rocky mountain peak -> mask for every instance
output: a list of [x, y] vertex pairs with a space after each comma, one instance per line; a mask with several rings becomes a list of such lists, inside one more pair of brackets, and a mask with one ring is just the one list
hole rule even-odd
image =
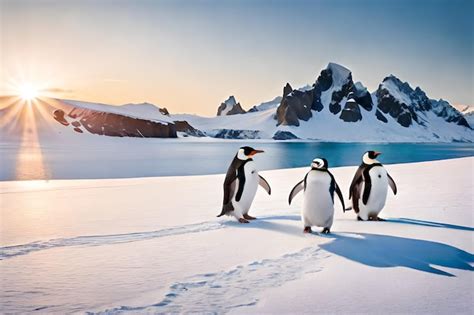
[[286, 84], [283, 89], [283, 97], [285, 97], [293, 91], [293, 89], [289, 83], [286, 83]]
[[235, 97], [232, 94], [229, 98], [219, 105], [217, 112], [217, 116], [224, 116], [229, 115], [242, 114], [246, 112], [241, 106], [240, 103], [236, 101]]

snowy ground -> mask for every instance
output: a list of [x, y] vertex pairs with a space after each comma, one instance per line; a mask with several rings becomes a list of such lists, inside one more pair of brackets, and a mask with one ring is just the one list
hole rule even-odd
[[[343, 214], [338, 203], [331, 236], [303, 235], [298, 213], [301, 205], [301, 195], [290, 208], [287, 204], [288, 191], [305, 175], [305, 168], [261, 172], [273, 187], [272, 197], [259, 191], [251, 213], [260, 219], [244, 226], [229, 219], [214, 218], [220, 210], [222, 175], [100, 180], [72, 180], [0, 182], [1, 229], [0, 268], [0, 309], [4, 312], [25, 312], [37, 310], [43, 312], [193, 312], [280, 313], [473, 313], [474, 286], [473, 201], [473, 179], [474, 157], [442, 161], [393, 165], [386, 166], [399, 187], [398, 196], [389, 195], [386, 208], [381, 214], [388, 222], [356, 222], [353, 211]], [[354, 166], [332, 169], [346, 197]]]

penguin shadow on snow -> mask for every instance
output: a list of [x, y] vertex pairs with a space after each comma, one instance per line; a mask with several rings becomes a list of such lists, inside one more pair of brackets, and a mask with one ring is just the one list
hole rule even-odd
[[401, 218], [397, 219], [387, 219], [383, 222], [392, 223], [405, 224], [422, 226], [440, 228], [452, 229], [459, 230], [470, 231], [474, 231], [474, 228], [466, 226], [462, 226], [458, 225], [442, 223], [438, 222], [421, 220], [416, 219], [404, 218]]
[[302, 230], [299, 225], [285, 224], [277, 221], [301, 221], [300, 216], [298, 215], [282, 215], [280, 216], [276, 216], [260, 217], [256, 220], [252, 220], [249, 224], [243, 224], [233, 221], [229, 221], [223, 224], [230, 226], [238, 228], [249, 229], [260, 229], [278, 232], [295, 236], [302, 234]]
[[431, 241], [394, 236], [373, 234], [357, 233], [359, 234], [332, 234], [333, 241], [331, 242], [319, 245], [319, 247], [331, 253], [368, 266], [380, 268], [403, 267], [439, 275], [454, 277], [451, 273], [435, 268], [434, 266], [470, 271], [474, 271], [474, 267], [470, 266], [474, 261], [474, 255], [456, 247], [441, 243]]

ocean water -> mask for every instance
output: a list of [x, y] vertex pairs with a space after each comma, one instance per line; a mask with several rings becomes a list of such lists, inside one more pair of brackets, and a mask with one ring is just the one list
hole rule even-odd
[[36, 144], [20, 145], [0, 143], [0, 180], [63, 179], [123, 178], [138, 177], [217, 174], [224, 173], [239, 147], [247, 145], [266, 151], [254, 158], [259, 168], [263, 170], [309, 166], [314, 157], [323, 157], [327, 159], [330, 167], [359, 165], [364, 151], [375, 150], [383, 153], [378, 159], [385, 164], [416, 162], [474, 156], [474, 143], [398, 143], [394, 144], [374, 143], [289, 142], [221, 141], [208, 142], [196, 141], [170, 141], [159, 139], [121, 139], [97, 144], [85, 145]]

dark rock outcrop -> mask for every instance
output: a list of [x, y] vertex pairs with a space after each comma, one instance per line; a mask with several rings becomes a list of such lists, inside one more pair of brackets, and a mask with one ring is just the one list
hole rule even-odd
[[297, 136], [292, 133], [288, 131], [278, 131], [273, 135], [272, 139], [277, 140], [290, 140], [299, 139]]
[[[364, 108], [368, 110], [372, 109], [372, 103], [371, 96], [363, 86], [359, 85], [361, 88], [357, 89], [354, 85], [350, 71], [342, 66], [330, 63], [326, 69], [322, 70], [312, 88], [303, 90], [293, 90], [288, 83], [283, 90], [283, 98], [277, 110], [277, 125], [286, 125], [299, 126], [299, 120], [308, 121], [313, 115], [312, 111], [319, 112], [326, 106], [331, 113], [335, 115], [341, 113], [344, 98], [353, 93], [353, 98], [356, 103], [362, 103]], [[323, 93], [332, 93], [325, 96], [327, 104], [323, 104], [322, 97]], [[347, 113], [342, 116], [346, 117]]]
[[201, 131], [197, 129], [196, 129], [192, 126], [186, 121], [174, 121], [174, 122], [176, 129], [177, 132], [182, 132], [186, 134], [187, 135], [197, 137], [205, 137], [206, 135]]
[[430, 100], [431, 105], [433, 110], [437, 116], [441, 117], [448, 122], [452, 122], [465, 127], [472, 129], [465, 117], [462, 113], [452, 106], [446, 101], [441, 99], [437, 101], [435, 100]]
[[319, 76], [316, 81], [315, 86], [318, 86], [318, 90], [321, 92], [328, 90], [332, 85], [333, 84], [332, 71], [329, 66], [326, 69], [322, 70]]
[[373, 104], [371, 95], [365, 87], [359, 82], [358, 82], [356, 83], [355, 83], [352, 90], [353, 94], [353, 97], [356, 103], [360, 105], [363, 108], [368, 111], [371, 111], [373, 107]]
[[440, 117], [449, 123], [455, 123], [463, 127], [471, 128], [462, 114], [447, 102], [443, 100], [430, 100], [422, 90], [418, 86], [414, 89], [406, 82], [401, 81], [392, 74], [384, 79], [376, 92], [378, 107], [382, 112], [390, 114], [401, 126], [408, 127], [415, 123], [424, 126], [429, 123], [427, 113], [431, 112]]
[[312, 117], [311, 108], [313, 101], [313, 90], [304, 91], [294, 90], [291, 87], [289, 83], [287, 83], [283, 90], [283, 97], [281, 102], [277, 109], [277, 115], [278, 125], [286, 125], [299, 126], [299, 120], [307, 121]]
[[230, 139], [259, 139], [260, 137], [260, 131], [256, 130], [245, 130], [225, 129], [220, 129], [222, 130], [218, 130], [215, 134], [207, 134], [215, 138]]
[[339, 118], [346, 122], [356, 122], [362, 120], [362, 117], [361, 112], [359, 106], [355, 100], [351, 98], [346, 103], [344, 107]]
[[333, 92], [329, 106], [330, 113], [337, 114], [340, 112], [341, 108], [341, 102], [344, 97], [349, 95], [349, 94], [352, 90], [353, 85], [352, 78], [351, 74], [349, 74], [349, 77], [347, 82], [342, 86], [341, 90]]
[[53, 118], [60, 123], [65, 126], [68, 126], [69, 124], [66, 119], [65, 117], [65, 113], [64, 111], [60, 109], [56, 109], [53, 113]]
[[284, 86], [283, 91], [283, 98], [289, 95], [293, 90], [293, 89], [289, 83], [288, 83]]
[[240, 103], [235, 100], [234, 96], [230, 96], [226, 101], [220, 104], [217, 111], [217, 116], [232, 115], [239, 114], [243, 114], [247, 112], [241, 107]]
[[388, 121], [386, 117], [377, 109], [376, 112], [376, 118], [381, 121], [385, 123], [389, 122]]
[[164, 115], [169, 116], [169, 110], [168, 112], [167, 108], [163, 107], [165, 108], [159, 108], [159, 112], [163, 114]]
[[[79, 128], [80, 124], [89, 132], [93, 134], [122, 137], [145, 137], [168, 138], [177, 138], [175, 125], [172, 123], [164, 123], [149, 120], [133, 118], [126, 116], [117, 114], [76, 107], [72, 107], [67, 116], [73, 119], [79, 120], [72, 123], [75, 131], [82, 133], [84, 131]], [[54, 118], [64, 126], [64, 122], [57, 117], [65, 117], [66, 115], [62, 109], [58, 109], [53, 112]]]
[[380, 84], [376, 92], [376, 96], [378, 101], [378, 109], [384, 113], [389, 115], [396, 119], [399, 124], [404, 127], [409, 127], [412, 123], [413, 120], [418, 122], [418, 118], [415, 112], [411, 109], [410, 104], [405, 104], [405, 102], [396, 98], [392, 93], [395, 94], [395, 92], [391, 90], [398, 87], [404, 89], [408, 88], [400, 82], [395, 78], [397, 80], [396, 82], [392, 76], [384, 79], [382, 84]]

